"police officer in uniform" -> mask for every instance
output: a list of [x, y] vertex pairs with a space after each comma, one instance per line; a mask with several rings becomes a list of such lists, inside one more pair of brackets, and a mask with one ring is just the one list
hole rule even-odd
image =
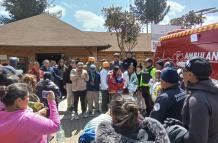
[[181, 121], [181, 113], [184, 101], [186, 96], [185, 97], [185, 92], [180, 88], [178, 83], [179, 81], [179, 76], [176, 70], [168, 67], [168, 68], [163, 69], [161, 73], [161, 85], [162, 91], [160, 96], [158, 96], [155, 102], [153, 110], [150, 115], [150, 117], [154, 118], [163, 123], [166, 118], [173, 118]]
[[182, 112], [182, 116], [183, 126], [188, 130], [183, 137], [183, 143], [218, 143], [218, 88], [217, 81], [211, 80], [210, 76], [212, 73], [212, 68], [209, 62], [205, 59], [199, 57], [195, 57], [186, 62], [181, 62], [177, 65], [183, 68], [183, 75], [184, 81], [187, 91], [189, 95], [186, 100], [183, 107]]

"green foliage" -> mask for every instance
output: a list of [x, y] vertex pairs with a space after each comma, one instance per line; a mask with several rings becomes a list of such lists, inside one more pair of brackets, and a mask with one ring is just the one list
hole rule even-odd
[[164, 19], [164, 18], [169, 11], [170, 7], [171, 6], [167, 6], [167, 0], [135, 0], [134, 5], [133, 7], [131, 4], [131, 9], [138, 19], [144, 24], [152, 23], [157, 24]]
[[46, 8], [50, 7], [52, 5], [48, 3], [48, 0], [3, 0], [2, 4], [0, 5], [3, 6], [9, 13], [9, 17], [7, 17], [1, 16], [0, 21], [0, 22], [4, 24], [12, 22], [26, 18], [33, 16], [38, 15], [44, 12], [45, 12]]
[[190, 11], [186, 14], [178, 18], [175, 18], [170, 20], [170, 24], [173, 25], [181, 26], [183, 28], [192, 28], [194, 26], [201, 24], [203, 22], [204, 18], [197, 14], [192, 10], [193, 11]]
[[117, 7], [111, 6], [113, 7], [105, 8], [102, 11], [104, 15], [106, 18], [105, 22], [105, 26], [107, 27], [109, 32], [113, 32], [116, 34], [118, 45], [123, 56], [126, 51], [130, 51], [136, 46], [137, 42], [137, 38], [139, 34], [141, 27], [139, 23], [137, 22], [136, 18], [132, 12], [124, 11], [123, 11], [121, 7]]

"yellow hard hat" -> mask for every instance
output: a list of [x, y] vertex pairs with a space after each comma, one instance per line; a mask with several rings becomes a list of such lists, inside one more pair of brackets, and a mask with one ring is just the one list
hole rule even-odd
[[95, 62], [95, 57], [88, 57], [88, 62]]
[[109, 62], [105, 61], [104, 63], [103, 61], [103, 68], [107, 68], [111, 66], [110, 65]]

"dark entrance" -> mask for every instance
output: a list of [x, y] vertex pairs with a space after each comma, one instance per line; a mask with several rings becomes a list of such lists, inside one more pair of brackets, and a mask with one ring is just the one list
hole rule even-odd
[[61, 56], [62, 58], [61, 53], [39, 53], [41, 54], [36, 54], [36, 59], [41, 65], [42, 63], [45, 59], [52, 60], [56, 61], [58, 64], [58, 62], [61, 58]]

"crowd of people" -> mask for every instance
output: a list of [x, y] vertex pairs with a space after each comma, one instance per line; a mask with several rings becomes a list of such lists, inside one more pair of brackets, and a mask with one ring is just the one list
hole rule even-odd
[[[86, 118], [92, 116], [98, 116], [88, 122], [78, 140], [79, 143], [89, 143], [93, 142], [100, 143], [141, 143], [145, 142], [168, 143], [218, 143], [218, 128], [217, 124], [218, 118], [218, 87], [216, 82], [210, 78], [212, 72], [212, 68], [208, 61], [202, 58], [196, 57], [185, 62], [180, 62], [175, 65], [169, 61], [159, 60], [155, 62], [149, 58], [145, 59], [143, 63], [138, 63], [129, 51], [124, 60], [121, 60], [119, 53], [114, 53], [114, 59], [111, 63], [104, 59], [99, 67], [94, 57], [88, 57], [87, 63], [77, 60], [72, 59], [68, 61], [61, 59], [58, 64], [52, 63], [48, 60], [44, 60], [41, 67], [38, 62], [34, 62], [32, 67], [27, 73], [23, 73], [11, 62], [7, 65], [0, 65], [0, 138], [3, 143], [44, 143], [49, 142], [51, 135], [59, 130], [60, 126], [60, 120], [58, 112], [58, 100], [66, 97], [67, 103], [67, 112], [73, 115], [73, 119]], [[78, 115], [78, 104], [80, 100], [81, 105], [82, 115]]]

